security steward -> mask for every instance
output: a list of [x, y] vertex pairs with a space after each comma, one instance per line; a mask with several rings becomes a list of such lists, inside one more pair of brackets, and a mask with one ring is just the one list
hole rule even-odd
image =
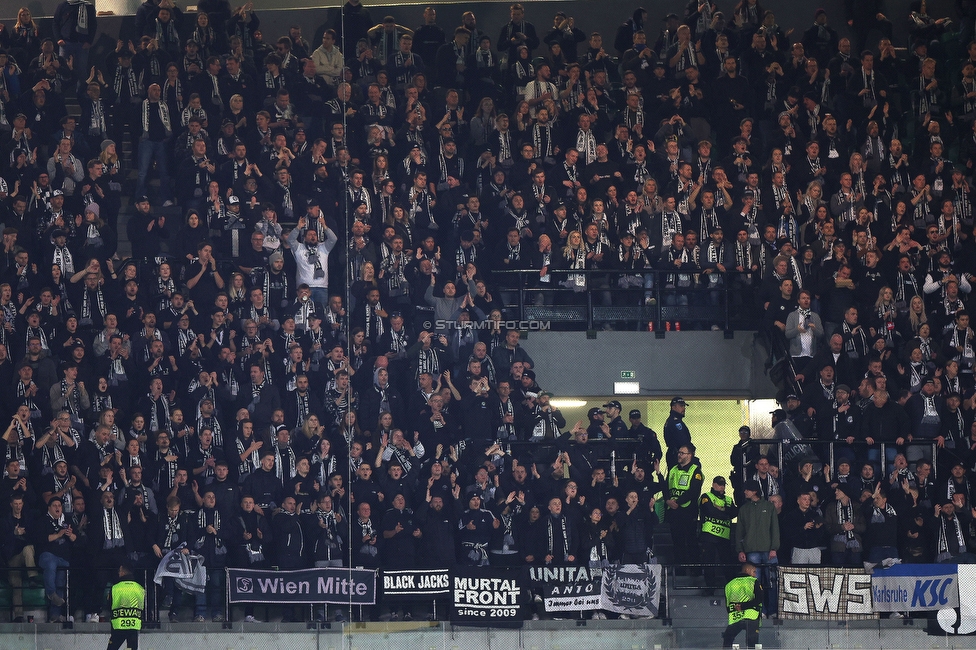
[[[725, 564], [730, 562], [732, 557], [731, 534], [731, 524], [738, 511], [732, 496], [726, 493], [727, 482], [724, 477], [718, 476], [713, 479], [712, 488], [699, 499], [699, 508], [701, 520], [701, 528], [699, 539], [703, 564]], [[712, 590], [719, 588], [732, 572], [726, 568], [704, 567], [706, 588]]]
[[668, 491], [666, 518], [670, 525], [675, 552], [675, 558], [679, 564], [691, 564], [699, 562], [698, 543], [697, 544], [699, 512], [698, 504], [703, 485], [703, 477], [701, 468], [694, 456], [696, 449], [692, 443], [686, 443], [677, 448], [677, 463], [669, 468], [667, 481]]
[[756, 578], [757, 569], [754, 564], [744, 563], [740, 575], [729, 581], [725, 588], [729, 623], [723, 634], [723, 647], [731, 648], [735, 639], [742, 630], [746, 631], [746, 647], [755, 647], [759, 640], [760, 615], [763, 600], [762, 585]]
[[111, 593], [112, 631], [107, 650], [118, 650], [125, 645], [131, 650], [138, 650], [139, 632], [141, 628], [145, 604], [145, 589], [134, 580], [131, 568], [124, 564], [119, 567], [119, 580], [113, 587]]

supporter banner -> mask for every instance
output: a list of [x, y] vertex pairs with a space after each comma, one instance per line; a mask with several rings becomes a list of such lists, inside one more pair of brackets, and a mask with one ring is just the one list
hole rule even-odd
[[256, 570], [227, 568], [228, 600], [232, 603], [267, 603], [271, 604], [304, 603], [350, 603], [354, 605], [370, 605], [376, 602], [376, 571], [365, 569], [317, 568], [289, 571]]
[[862, 569], [819, 567], [778, 567], [778, 600], [779, 616], [784, 619], [853, 620], [878, 618], [872, 607], [872, 577]]
[[169, 577], [174, 579], [178, 588], [188, 593], [201, 594], [205, 592], [207, 578], [202, 556], [195, 554], [185, 554], [181, 551], [187, 546], [181, 543], [178, 547], [168, 552], [159, 562], [154, 578], [154, 582], [161, 585], [164, 578]]
[[600, 594], [600, 608], [615, 613], [643, 617], [657, 617], [661, 592], [661, 566], [657, 564], [627, 564], [625, 565], [613, 565], [603, 570]]
[[533, 591], [543, 597], [545, 612], [578, 611], [600, 609], [601, 576], [602, 570], [576, 566], [559, 566], [557, 567], [530, 567], [530, 578]]
[[956, 565], [948, 564], [908, 564], [906, 565], [895, 565], [889, 568], [875, 570], [872, 576], [872, 592], [875, 612], [883, 612], [929, 611], [959, 606], [959, 583]]
[[451, 621], [463, 623], [506, 624], [520, 624], [524, 619], [523, 607], [528, 601], [529, 594], [527, 573], [523, 568], [509, 569], [490, 567], [457, 567], [451, 571]]
[[384, 599], [432, 599], [449, 594], [451, 587], [449, 569], [387, 570], [383, 570], [381, 575], [382, 581], [381, 586]]

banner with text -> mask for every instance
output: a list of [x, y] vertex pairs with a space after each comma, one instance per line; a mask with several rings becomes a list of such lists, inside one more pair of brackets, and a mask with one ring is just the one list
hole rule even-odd
[[658, 617], [661, 590], [661, 564], [627, 564], [625, 565], [613, 565], [603, 570], [600, 591], [600, 608], [615, 613], [641, 617]]
[[450, 576], [450, 570], [445, 569], [385, 570], [381, 572], [381, 587], [384, 600], [419, 599], [433, 599], [448, 595], [451, 589]]
[[872, 578], [862, 569], [819, 567], [778, 567], [778, 605], [780, 618], [799, 620], [853, 620], [879, 618], [873, 610], [872, 601]]
[[227, 588], [230, 603], [267, 603], [271, 604], [306, 603], [350, 603], [354, 605], [370, 605], [376, 602], [376, 572], [368, 569], [318, 568], [289, 571], [260, 570], [227, 568]]
[[932, 611], [948, 607], [953, 608], [959, 606], [959, 592], [957, 566], [952, 564], [902, 564], [883, 569], [875, 569], [872, 578], [872, 587], [874, 610], [880, 612]]
[[541, 595], [546, 612], [581, 611], [600, 609], [601, 576], [602, 570], [576, 566], [538, 567], [532, 566], [529, 571], [533, 591]]
[[529, 593], [527, 572], [524, 568], [512, 569], [489, 567], [457, 567], [451, 571], [451, 622], [486, 624], [520, 624], [524, 618], [523, 606], [528, 602]]

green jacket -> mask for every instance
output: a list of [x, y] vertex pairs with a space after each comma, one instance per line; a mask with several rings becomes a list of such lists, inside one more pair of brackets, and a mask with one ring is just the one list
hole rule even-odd
[[142, 618], [145, 605], [145, 590], [141, 585], [130, 579], [120, 581], [113, 586], [111, 592], [112, 614], [112, 629], [137, 630], [141, 629]]
[[736, 552], [767, 552], [778, 549], [780, 545], [780, 533], [777, 513], [774, 505], [766, 500], [761, 499], [757, 501], [747, 500], [739, 506], [735, 545]]
[[[761, 584], [754, 577], [747, 575], [740, 575], [730, 581], [726, 586], [725, 590], [729, 625], [732, 625], [744, 619], [759, 620], [763, 597]], [[736, 605], [741, 605], [737, 612]]]

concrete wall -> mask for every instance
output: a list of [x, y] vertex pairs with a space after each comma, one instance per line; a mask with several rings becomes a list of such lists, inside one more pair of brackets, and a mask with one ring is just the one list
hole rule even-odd
[[[721, 628], [713, 625], [691, 629], [662, 627], [658, 621], [586, 621], [585, 627], [569, 622], [549, 622], [531, 622], [516, 630], [491, 630], [410, 623], [371, 624], [367, 626], [347, 626], [345, 630], [308, 631], [298, 625], [287, 631], [259, 631], [263, 626], [250, 626], [222, 632], [203, 625], [182, 625], [183, 630], [145, 631], [139, 645], [144, 650], [248, 650], [264, 648], [287, 648], [291, 650], [346, 649], [434, 648], [476, 650], [491, 648], [599, 648], [607, 650], [720, 647]], [[926, 635], [923, 625], [903, 626], [897, 621], [862, 626], [830, 624], [812, 625], [763, 625], [760, 640], [766, 648], [925, 648], [960, 649], [976, 647], [973, 637], [935, 637]], [[96, 631], [92, 625], [80, 625], [74, 632], [26, 629], [22, 632], [0, 632], [0, 645], [6, 650], [100, 650], [105, 647], [109, 635], [108, 624], [101, 624]]]
[[[690, 331], [667, 334], [664, 340], [646, 332], [600, 332], [595, 340], [588, 340], [584, 332], [558, 332], [530, 333], [522, 344], [538, 366], [544, 368], [545, 386], [559, 396], [605, 396], [613, 394], [613, 383], [621, 380], [621, 371], [634, 371], [641, 386], [641, 396], [717, 396], [755, 399], [774, 397], [774, 388], [764, 373], [765, 352], [754, 345], [754, 335], [749, 332], [736, 332], [734, 339], [725, 339], [721, 332]], [[586, 347], [585, 361], [581, 361], [578, 351]]]

